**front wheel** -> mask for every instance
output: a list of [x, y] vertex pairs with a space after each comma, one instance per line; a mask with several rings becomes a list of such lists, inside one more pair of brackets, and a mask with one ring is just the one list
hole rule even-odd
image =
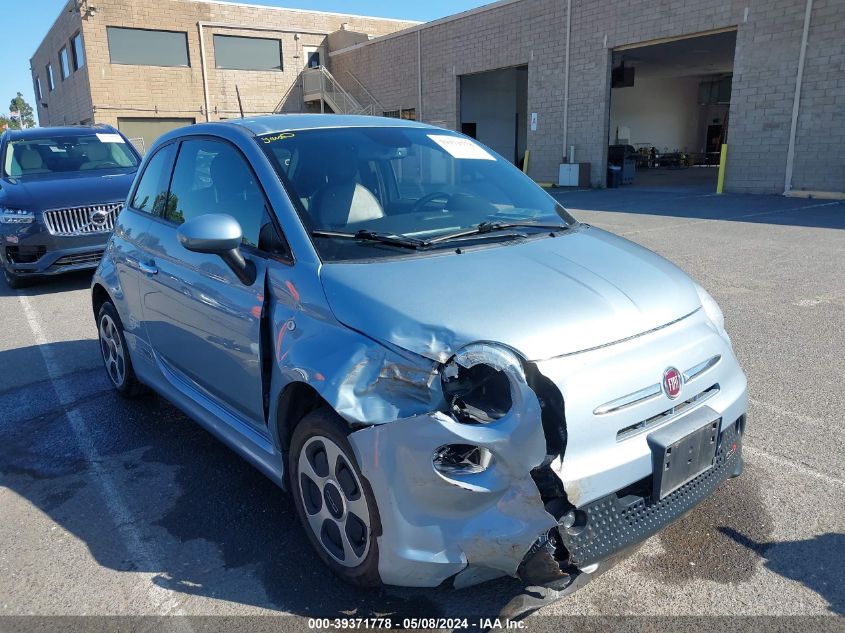
[[379, 586], [381, 582], [378, 572], [378, 551], [376, 537], [380, 532], [380, 521], [376, 503], [369, 485], [361, 474], [346, 436], [345, 423], [328, 409], [320, 409], [306, 416], [297, 426], [293, 434], [289, 455], [288, 472], [297, 512], [310, 541], [325, 564], [340, 578], [354, 585], [365, 587]]
[[134, 398], [146, 393], [146, 389], [137, 379], [130, 359], [121, 321], [112, 303], [106, 301], [101, 307], [97, 318], [100, 348], [105, 368], [112, 385], [121, 397]]

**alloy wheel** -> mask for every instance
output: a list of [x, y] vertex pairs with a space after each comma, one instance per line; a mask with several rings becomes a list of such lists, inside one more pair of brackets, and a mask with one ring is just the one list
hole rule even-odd
[[371, 529], [369, 507], [358, 475], [341, 448], [331, 439], [317, 435], [310, 438], [302, 447], [298, 460], [299, 485], [301, 498], [309, 526], [312, 531], [327, 553], [338, 563], [347, 567], [355, 567], [361, 564], [368, 555]]
[[103, 359], [108, 374], [113, 383], [117, 387], [121, 387], [125, 381], [126, 373], [126, 368], [125, 353], [118, 330], [114, 321], [108, 314], [104, 314], [100, 320], [99, 335]]

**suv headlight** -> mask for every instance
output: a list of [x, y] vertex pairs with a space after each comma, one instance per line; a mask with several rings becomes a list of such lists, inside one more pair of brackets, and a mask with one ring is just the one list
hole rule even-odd
[[717, 303], [709, 293], [700, 285], [696, 284], [696, 288], [703, 310], [708, 318], [722, 335], [727, 336], [724, 316], [720, 308]]
[[34, 222], [34, 213], [30, 211], [0, 207], [0, 223], [7, 224], [26, 224]]

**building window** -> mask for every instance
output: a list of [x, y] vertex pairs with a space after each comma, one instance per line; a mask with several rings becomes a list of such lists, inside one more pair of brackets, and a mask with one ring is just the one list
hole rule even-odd
[[71, 40], [72, 48], [72, 58], [74, 71], [81, 69], [85, 66], [85, 58], [83, 42], [81, 33], [76, 33]]
[[282, 71], [282, 54], [281, 41], [276, 39], [213, 35], [216, 67], [220, 69], [270, 71]]
[[67, 79], [70, 75], [70, 66], [68, 50], [66, 46], [60, 50], [59, 55], [61, 75], [62, 80]]
[[399, 109], [395, 110], [385, 111], [383, 115], [384, 117], [401, 119], [406, 120], [416, 120], [416, 115], [415, 108], [407, 108], [405, 109]]
[[155, 66], [170, 67], [189, 67], [187, 33], [168, 31], [135, 29], [118, 27], [107, 27], [107, 32], [110, 60], [114, 64]]
[[41, 102], [43, 97], [42, 96], [42, 91], [40, 79], [41, 78], [36, 75], [34, 78], [34, 88], [37, 102]]
[[48, 91], [51, 92], [55, 89], [55, 85], [53, 69], [51, 62], [46, 66], [45, 70], [46, 78], [47, 76]]

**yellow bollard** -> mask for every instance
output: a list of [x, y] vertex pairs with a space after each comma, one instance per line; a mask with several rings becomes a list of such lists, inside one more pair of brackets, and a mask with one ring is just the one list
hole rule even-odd
[[727, 144], [722, 144], [721, 146], [719, 167], [716, 194], [722, 194], [723, 190], [725, 171], [726, 166]]
[[530, 150], [526, 149], [524, 155], [523, 167], [522, 169], [523, 173], [527, 175], [528, 171], [529, 160], [530, 154]]

